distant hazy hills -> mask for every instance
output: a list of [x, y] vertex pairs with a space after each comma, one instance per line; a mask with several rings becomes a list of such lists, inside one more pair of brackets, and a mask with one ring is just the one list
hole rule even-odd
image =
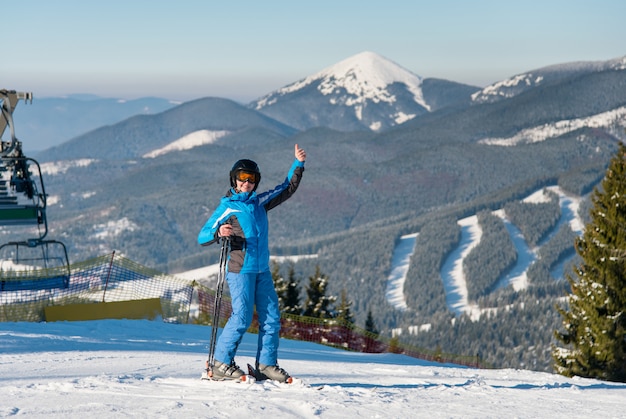
[[[304, 130], [316, 127], [325, 127], [343, 131], [355, 131], [370, 130], [379, 132], [401, 124], [417, 116], [453, 105], [467, 105], [471, 94], [478, 92], [480, 88], [440, 79], [424, 79], [379, 55], [368, 51], [349, 58], [302, 80], [280, 89], [244, 106], [296, 130]], [[172, 136], [186, 129], [230, 129], [256, 123], [247, 120], [251, 115], [225, 99], [212, 98], [216, 103], [199, 105], [179, 104], [157, 98], [146, 98], [131, 100], [100, 98], [89, 95], [75, 95], [64, 98], [38, 98], [35, 91], [35, 100], [30, 105], [21, 105], [14, 114], [18, 135], [26, 150], [41, 151], [85, 135], [96, 129], [114, 125], [132, 117], [155, 115], [179, 106], [184, 107], [162, 118], [172, 120], [182, 113], [198, 113], [206, 119], [204, 127], [186, 123], [178, 130], [171, 129], [158, 133], [166, 141], [173, 141]], [[124, 129], [130, 130], [138, 123], [136, 119], [124, 123]], [[161, 118], [142, 120], [148, 124]], [[233, 123], [233, 119], [242, 119], [242, 124]], [[223, 110], [217, 109], [220, 103], [224, 106]], [[108, 132], [99, 132], [106, 136]]]
[[[178, 124], [178, 115], [194, 113], [199, 115], [184, 117], [203, 119], [195, 122], [182, 120], [179, 128], [155, 129], [152, 137], [155, 142], [171, 142], [195, 129], [224, 130], [235, 131], [247, 126], [267, 126], [254, 121], [260, 117], [244, 110], [248, 108], [274, 120], [273, 124], [282, 132], [324, 127], [346, 132], [364, 130], [382, 132], [424, 115], [435, 113], [441, 109], [450, 109], [494, 102], [515, 97], [528, 92], [543, 95], [544, 89], [561, 90], [566, 97], [554, 97], [553, 101], [566, 112], [572, 107], [572, 101], [564, 108], [561, 101], [586, 96], [589, 92], [574, 92], [577, 83], [584, 90], [597, 88], [587, 78], [622, 70], [626, 65], [624, 57], [602, 62], [587, 62], [558, 64], [513, 76], [483, 89], [446, 80], [430, 78], [424, 79], [389, 60], [371, 52], [365, 52], [349, 58], [310, 76], [270, 93], [246, 106], [225, 99], [213, 98], [200, 99], [195, 105], [173, 103], [161, 98], [146, 98], [131, 100], [104, 98], [87, 95], [75, 95], [64, 98], [37, 98], [36, 93], [32, 104], [20, 104], [14, 115], [17, 136], [24, 144], [24, 149], [35, 153], [76, 139], [69, 148], [74, 150], [87, 137], [111, 137], [111, 132], [103, 131], [91, 136], [90, 131], [110, 126], [114, 130], [132, 131], [135, 126], [156, 124], [162, 126], [170, 121]], [[593, 103], [582, 104], [583, 115]], [[599, 87], [595, 96], [609, 94]], [[45, 157], [59, 158], [56, 152]], [[174, 110], [161, 116], [157, 115], [168, 110]], [[155, 116], [142, 120], [139, 116]], [[65, 152], [69, 149], [64, 147], [59, 152]], [[115, 126], [124, 120], [124, 125]], [[73, 151], [65, 158], [72, 157]]]
[[16, 127], [16, 136], [23, 142], [25, 150], [39, 151], [59, 144], [84, 133], [99, 127], [116, 123], [135, 115], [154, 114], [178, 105], [168, 100], [160, 98], [144, 98], [133, 100], [128, 100], [105, 98], [89, 95], [74, 95], [62, 98], [38, 98], [35, 91], [32, 103], [20, 103], [13, 115]]
[[151, 151], [165, 146], [187, 135], [200, 130], [214, 131], [224, 131], [230, 134], [236, 134], [251, 128], [273, 131], [283, 136], [294, 134], [296, 130], [233, 101], [219, 98], [206, 98], [187, 102], [157, 114], [132, 116], [116, 124], [100, 127], [47, 150], [40, 154], [41, 160], [61, 160], [81, 158], [110, 159], [124, 159], [140, 157]]

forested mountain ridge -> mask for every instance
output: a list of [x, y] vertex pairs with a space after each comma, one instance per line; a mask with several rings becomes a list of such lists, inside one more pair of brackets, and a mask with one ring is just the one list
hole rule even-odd
[[623, 70], [626, 66], [626, 57], [622, 57], [611, 60], [591, 62], [577, 62], [561, 64], [557, 64], [519, 74], [507, 79], [495, 83], [473, 94], [472, 95], [472, 101], [478, 103], [492, 102], [506, 98], [512, 97], [541, 85], [557, 84], [565, 79], [570, 79], [591, 73], [615, 70]]

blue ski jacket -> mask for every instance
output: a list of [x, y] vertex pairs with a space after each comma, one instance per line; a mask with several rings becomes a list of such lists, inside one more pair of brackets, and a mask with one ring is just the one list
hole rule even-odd
[[279, 205], [293, 195], [298, 187], [304, 171], [304, 163], [296, 159], [292, 165], [283, 183], [268, 191], [258, 194], [254, 192], [236, 193], [232, 187], [221, 200], [219, 205], [200, 231], [197, 243], [207, 246], [218, 240], [218, 228], [226, 222], [232, 225], [232, 234], [230, 238], [231, 247], [228, 262], [228, 271], [235, 273], [258, 273], [269, 271], [269, 261], [268, 224], [267, 211]]

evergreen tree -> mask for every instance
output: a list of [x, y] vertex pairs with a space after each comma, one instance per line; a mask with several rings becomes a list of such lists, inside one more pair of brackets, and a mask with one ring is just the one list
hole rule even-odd
[[297, 315], [301, 315], [302, 308], [300, 304], [299, 285], [299, 281], [296, 277], [293, 262], [290, 266], [288, 276], [287, 287], [285, 291], [284, 300], [284, 304], [283, 308], [285, 313]]
[[371, 310], [368, 310], [367, 316], [365, 324], [365, 330], [373, 334], [377, 335], [380, 333], [379, 332], [376, 327], [374, 322]]
[[296, 277], [293, 263], [290, 264], [287, 281], [280, 273], [281, 266], [273, 260], [271, 263], [271, 269], [272, 277], [279, 301], [279, 305], [281, 312], [290, 314], [299, 315], [301, 314], [300, 298], [298, 289], [299, 283]]
[[274, 285], [278, 297], [279, 303], [279, 307], [282, 313], [285, 309], [286, 301], [288, 297], [287, 295], [288, 291], [288, 284], [286, 280], [282, 276], [280, 273], [280, 266], [277, 262], [273, 261], [271, 263], [271, 272]]
[[306, 289], [306, 293], [307, 297], [305, 303], [303, 315], [306, 316], [318, 318], [332, 318], [331, 304], [335, 302], [336, 297], [332, 297], [326, 296], [327, 279], [324, 274], [321, 273], [319, 266], [316, 266], [316, 270], [313, 276], [309, 276], [309, 283]]
[[563, 318], [564, 332], [555, 331], [556, 338], [568, 347], [564, 348], [553, 346], [552, 354], [557, 372], [567, 376], [579, 376], [626, 382], [626, 156], [626, 147], [620, 143], [617, 155], [611, 160], [600, 189], [596, 188], [592, 195], [591, 222], [586, 226], [583, 236], [575, 240], [575, 249], [583, 261], [574, 270], [575, 278], [567, 275], [571, 288], [567, 308], [557, 307]]
[[338, 309], [337, 307], [335, 318], [342, 320], [347, 324], [354, 324], [354, 319], [353, 315], [351, 311], [352, 302], [347, 299], [347, 294], [344, 288], [341, 293], [340, 303]]

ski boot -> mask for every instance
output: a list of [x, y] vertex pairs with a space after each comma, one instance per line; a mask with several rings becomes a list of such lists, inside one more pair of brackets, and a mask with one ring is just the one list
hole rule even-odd
[[213, 367], [211, 371], [208, 371], [210, 379], [215, 381], [230, 380], [241, 381], [245, 381], [245, 374], [234, 362], [234, 361], [230, 364], [226, 364], [216, 360]]
[[278, 366], [279, 365], [270, 366], [262, 364], [257, 364], [255, 375], [257, 380], [260, 381], [268, 379], [283, 383], [292, 383], [293, 381], [292, 377], [283, 369]]

